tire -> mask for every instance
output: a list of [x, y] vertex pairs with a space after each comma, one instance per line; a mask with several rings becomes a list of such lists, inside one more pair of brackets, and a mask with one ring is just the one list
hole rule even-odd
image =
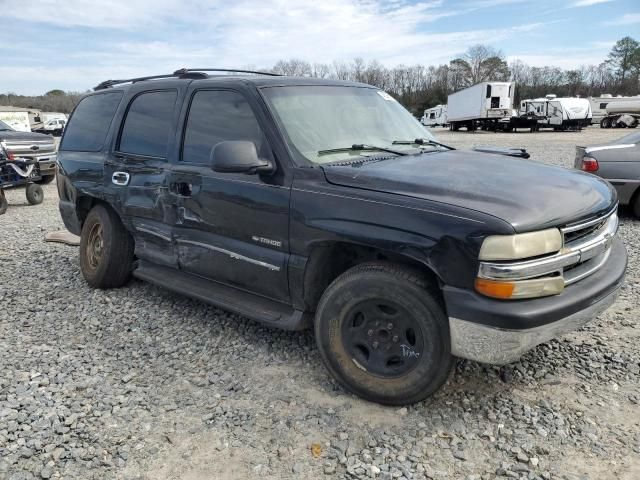
[[451, 354], [448, 321], [436, 288], [429, 285], [419, 274], [408, 268], [386, 263], [366, 263], [352, 268], [333, 281], [323, 294], [316, 310], [315, 335], [321, 357], [328, 370], [345, 389], [368, 400], [388, 405], [403, 405], [417, 402], [436, 392], [447, 380], [454, 360]]
[[634, 214], [636, 218], [640, 219], [640, 190], [637, 190], [634, 196], [635, 196], [634, 200], [632, 205], [631, 205], [633, 213]]
[[36, 182], [37, 184], [42, 185], [51, 183], [56, 177], [55, 174], [53, 175], [46, 175], [42, 176], [42, 178]]
[[95, 288], [116, 288], [125, 285], [130, 279], [134, 254], [134, 241], [123, 225], [118, 216], [113, 210], [102, 205], [98, 205], [89, 212], [82, 228], [79, 254], [80, 258], [80, 265], [83, 276], [89, 285]]
[[3, 192], [0, 189], [0, 215], [2, 215], [7, 212], [8, 206], [8, 202]]
[[28, 184], [26, 188], [26, 199], [30, 205], [37, 205], [42, 203], [44, 199], [44, 193], [41, 186], [37, 184]]

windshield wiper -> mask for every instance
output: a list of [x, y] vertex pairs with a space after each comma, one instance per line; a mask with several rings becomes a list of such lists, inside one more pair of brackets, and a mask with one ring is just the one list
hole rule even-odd
[[397, 145], [428, 145], [439, 146], [445, 148], [449, 150], [455, 150], [455, 148], [436, 141], [429, 139], [418, 138], [414, 140], [396, 140], [391, 143]]
[[407, 153], [392, 149], [370, 145], [364, 144], [354, 144], [349, 147], [337, 148], [331, 149], [321, 150], [317, 152], [318, 155], [322, 155], [352, 151], [381, 151], [401, 156], [407, 155]]

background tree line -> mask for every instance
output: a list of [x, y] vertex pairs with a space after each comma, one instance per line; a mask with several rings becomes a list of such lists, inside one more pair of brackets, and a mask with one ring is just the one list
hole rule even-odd
[[50, 112], [70, 113], [84, 93], [78, 92], [65, 92], [61, 90], [52, 90], [41, 96], [29, 96], [17, 95], [12, 93], [0, 94], [0, 106], [10, 106], [27, 108]]
[[640, 43], [632, 38], [626, 37], [616, 42], [605, 61], [597, 65], [587, 65], [574, 69], [566, 70], [556, 67], [534, 67], [517, 60], [508, 64], [503, 53], [488, 46], [480, 45], [472, 46], [461, 56], [452, 60], [447, 64], [436, 66], [404, 65], [388, 68], [376, 61], [366, 62], [358, 57], [351, 62], [335, 62], [331, 64], [311, 63], [299, 59], [281, 60], [274, 65], [272, 71], [283, 74], [357, 81], [374, 85], [390, 93], [416, 115], [425, 109], [440, 104], [446, 104], [448, 94], [483, 81], [512, 81], [516, 82], [515, 99], [518, 104], [521, 99], [541, 97], [551, 92], [559, 96], [598, 96], [604, 93], [616, 95], [638, 95], [640, 91]]
[[[640, 43], [631, 37], [626, 37], [616, 42], [605, 61], [597, 65], [587, 65], [574, 69], [566, 70], [556, 67], [535, 67], [516, 60], [508, 64], [503, 53], [488, 46], [480, 45], [472, 46], [462, 55], [446, 64], [437, 66], [411, 65], [400, 65], [389, 68], [376, 61], [365, 62], [361, 57], [350, 62], [338, 61], [329, 64], [308, 62], [300, 59], [280, 60], [269, 70], [280, 74], [356, 81], [374, 85], [390, 93], [412, 112], [419, 115], [425, 108], [446, 103], [448, 94], [483, 81], [512, 81], [516, 83], [515, 98], [518, 103], [521, 99], [541, 97], [551, 92], [559, 96], [598, 96], [604, 93], [616, 95], [638, 95], [640, 91]], [[0, 105], [8, 105], [69, 113], [83, 93], [52, 90], [41, 96], [24, 96], [12, 94], [0, 94]]]

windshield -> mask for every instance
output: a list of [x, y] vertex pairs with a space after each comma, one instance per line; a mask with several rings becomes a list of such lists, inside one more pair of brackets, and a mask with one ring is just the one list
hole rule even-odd
[[4, 131], [8, 130], [12, 131], [14, 129], [11, 127], [7, 124], [2, 121], [0, 121], [0, 131]]
[[[416, 152], [418, 148], [424, 148], [427, 142], [435, 139], [409, 112], [387, 93], [373, 88], [335, 86], [293, 86], [264, 88], [262, 91], [286, 132], [287, 140], [291, 148], [313, 163], [320, 164], [372, 156], [390, 155]], [[425, 144], [417, 145], [415, 139], [425, 139]], [[439, 148], [434, 145], [429, 148]]]

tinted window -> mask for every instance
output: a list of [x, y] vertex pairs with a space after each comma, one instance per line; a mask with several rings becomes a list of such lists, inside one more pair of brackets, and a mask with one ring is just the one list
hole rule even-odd
[[168, 143], [175, 103], [177, 96], [177, 91], [157, 91], [144, 93], [135, 97], [129, 107], [120, 139], [119, 151], [133, 154], [166, 158]]
[[113, 117], [122, 97], [122, 91], [115, 91], [86, 97], [81, 100], [74, 112], [65, 131], [60, 150], [77, 151], [98, 151], [102, 149], [107, 134]]
[[259, 155], [263, 157], [269, 156], [264, 138], [256, 118], [245, 98], [239, 93], [227, 91], [198, 91], [193, 97], [189, 112], [183, 146], [183, 160], [190, 163], [208, 164], [213, 146], [222, 141], [233, 140], [244, 140], [254, 142]]

